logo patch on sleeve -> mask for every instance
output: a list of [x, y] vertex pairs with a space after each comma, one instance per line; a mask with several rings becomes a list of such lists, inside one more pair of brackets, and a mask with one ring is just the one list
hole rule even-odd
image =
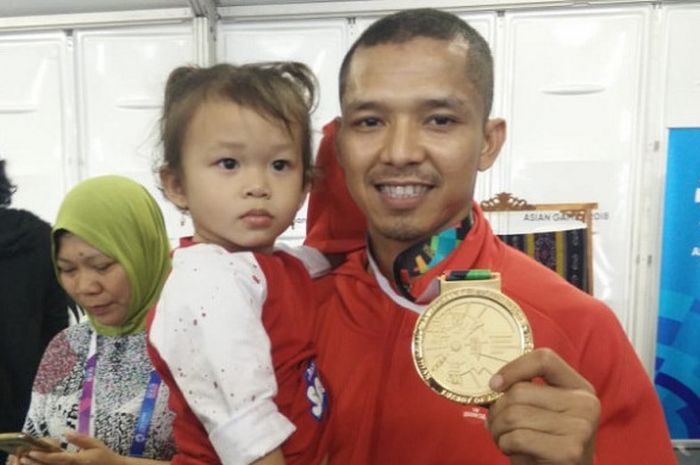
[[321, 420], [328, 405], [328, 396], [322, 383], [314, 360], [309, 360], [307, 367], [304, 373], [304, 378], [307, 386], [306, 393], [307, 398], [311, 406], [310, 411], [311, 415], [317, 420]]

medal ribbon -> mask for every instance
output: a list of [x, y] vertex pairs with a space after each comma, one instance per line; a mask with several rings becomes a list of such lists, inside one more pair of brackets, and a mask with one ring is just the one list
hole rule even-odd
[[447, 273], [445, 280], [449, 281], [474, 280], [484, 280], [492, 278], [492, 274], [490, 270], [486, 269], [471, 269], [467, 270], [453, 270]]
[[[94, 419], [92, 415], [92, 407], [94, 399], [94, 386], [97, 358], [97, 346], [96, 333], [92, 332], [89, 351], [84, 370], [83, 385], [79, 404], [78, 433], [94, 436]], [[152, 369], [137, 421], [130, 451], [130, 456], [140, 457], [143, 453], [148, 435], [161, 382], [161, 378], [156, 371]]]

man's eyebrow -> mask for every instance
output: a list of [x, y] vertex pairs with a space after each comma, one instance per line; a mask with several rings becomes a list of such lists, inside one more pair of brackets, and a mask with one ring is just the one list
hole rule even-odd
[[455, 97], [448, 97], [444, 98], [432, 98], [426, 99], [422, 101], [421, 106], [428, 109], [439, 108], [462, 108], [465, 106], [466, 102], [462, 99]]
[[[440, 108], [457, 109], [465, 108], [466, 102], [464, 99], [457, 97], [440, 97], [438, 98], [426, 98], [417, 102], [417, 107], [425, 109], [436, 109]], [[377, 100], [367, 100], [357, 99], [347, 103], [345, 106], [346, 111], [377, 111], [382, 109], [386, 106]]]
[[346, 111], [376, 111], [384, 107], [379, 101], [373, 100], [365, 100], [355, 99], [346, 104], [345, 107]]

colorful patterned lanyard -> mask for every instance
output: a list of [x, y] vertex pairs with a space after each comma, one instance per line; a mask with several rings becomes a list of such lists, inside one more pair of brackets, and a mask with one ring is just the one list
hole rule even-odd
[[415, 244], [399, 254], [394, 263], [394, 280], [398, 289], [408, 300], [415, 301], [416, 296], [411, 295], [412, 284], [415, 279], [429, 270], [439, 263], [461, 244], [471, 228], [471, 219], [468, 215], [462, 222], [442, 231], [426, 240]]
[[[94, 420], [91, 410], [94, 399], [94, 386], [97, 358], [97, 340], [96, 333], [92, 332], [89, 351], [84, 371], [83, 386], [79, 404], [78, 432], [83, 434], [94, 435]], [[140, 457], [143, 453], [150, 426], [161, 381], [159, 374], [152, 369], [136, 425], [129, 456]]]

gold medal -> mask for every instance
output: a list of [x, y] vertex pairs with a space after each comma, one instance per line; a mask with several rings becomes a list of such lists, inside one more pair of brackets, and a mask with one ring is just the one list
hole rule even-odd
[[413, 356], [416, 367], [422, 379], [437, 393], [456, 402], [467, 404], [490, 404], [502, 394], [490, 389], [488, 384], [490, 379], [502, 366], [533, 349], [532, 333], [525, 315], [518, 305], [500, 291], [500, 274], [487, 272], [488, 279], [469, 280], [440, 277], [440, 294], [417, 320], [413, 335]]

